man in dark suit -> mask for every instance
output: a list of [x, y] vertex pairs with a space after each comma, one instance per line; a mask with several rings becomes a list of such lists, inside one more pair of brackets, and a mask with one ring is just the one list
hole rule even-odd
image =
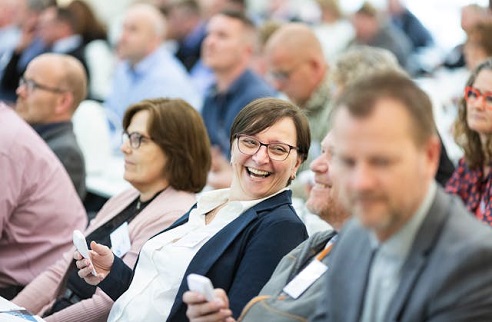
[[35, 129], [38, 134], [42, 137], [60, 160], [67, 171], [81, 199], [85, 197], [85, 170], [84, 159], [73, 130], [72, 117], [80, 102], [87, 96], [87, 78], [82, 64], [76, 59], [70, 56], [61, 54], [44, 54], [37, 57], [29, 63], [17, 89], [18, 98], [16, 104], [16, 110], [21, 117]]
[[408, 321], [492, 321], [492, 231], [469, 214], [459, 200], [445, 193], [433, 180], [438, 165], [440, 144], [436, 132], [429, 98], [407, 77], [391, 73], [384, 73], [364, 79], [347, 89], [337, 103], [333, 117], [334, 154], [333, 167], [338, 180], [341, 202], [355, 217], [345, 226], [334, 249], [326, 279], [325, 290], [312, 321]]
[[62, 8], [54, 5], [44, 9], [38, 8], [40, 12], [35, 24], [33, 24], [31, 31], [27, 30], [23, 30], [25, 34], [10, 55], [10, 57], [5, 63], [3, 73], [0, 78], [0, 94], [2, 98], [15, 101], [15, 90], [20, 79], [25, 70], [27, 63], [40, 54], [50, 52], [55, 53], [66, 54], [74, 57], [82, 63], [88, 75], [88, 69], [85, 54], [86, 45], [83, 41], [82, 35], [78, 34], [77, 29], [78, 22], [73, 12], [66, 8]]

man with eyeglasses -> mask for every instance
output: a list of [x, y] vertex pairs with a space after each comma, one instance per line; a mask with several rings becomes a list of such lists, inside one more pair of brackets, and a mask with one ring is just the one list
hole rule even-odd
[[85, 169], [84, 158], [73, 131], [72, 117], [80, 102], [87, 96], [87, 77], [83, 66], [78, 60], [70, 56], [61, 54], [42, 54], [28, 64], [26, 71], [20, 81], [17, 90], [18, 98], [16, 104], [16, 112], [42, 137], [64, 166], [70, 177], [82, 201], [86, 193], [85, 180]]
[[[331, 98], [329, 85], [327, 80], [328, 72], [328, 65], [324, 58], [321, 45], [315, 34], [308, 26], [301, 23], [289, 23], [276, 30], [266, 44], [265, 50], [266, 60], [269, 72], [267, 76], [275, 88], [287, 95], [288, 99], [303, 109], [308, 117], [311, 133], [312, 142], [309, 155], [306, 164], [315, 159], [320, 153], [320, 143], [329, 129], [327, 120], [329, 115]], [[292, 188], [299, 197], [303, 190], [295, 183]], [[299, 170], [308, 170], [305, 166]]]

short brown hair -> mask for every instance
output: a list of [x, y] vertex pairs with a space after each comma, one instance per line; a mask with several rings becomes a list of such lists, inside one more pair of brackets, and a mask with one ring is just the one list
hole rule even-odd
[[207, 175], [211, 165], [210, 144], [206, 129], [200, 114], [189, 104], [185, 100], [177, 99], [160, 98], [144, 100], [129, 107], [125, 113], [123, 120], [123, 129], [127, 129], [134, 115], [138, 112], [144, 110], [150, 113], [147, 126], [148, 132], [154, 142], [160, 147], [167, 157], [167, 161], [164, 170], [164, 174], [169, 183], [174, 189], [196, 193], [201, 191], [206, 183]]
[[293, 120], [296, 130], [296, 145], [298, 148], [298, 153], [303, 163], [308, 155], [311, 139], [309, 125], [308, 121], [304, 113], [296, 106], [288, 101], [274, 98], [261, 98], [251, 102], [240, 111], [236, 117], [231, 127], [230, 141], [231, 145], [236, 137], [241, 134], [252, 135], [256, 134], [270, 127], [283, 118], [289, 118]]
[[347, 109], [352, 116], [359, 118], [369, 117], [374, 110], [377, 103], [382, 99], [392, 99], [401, 103], [409, 113], [413, 127], [412, 135], [417, 146], [422, 146], [433, 136], [437, 133], [434, 121], [431, 101], [427, 94], [421, 89], [408, 77], [397, 71], [386, 71], [374, 73], [361, 78], [348, 87], [341, 95], [335, 103], [334, 115], [341, 109]]
[[243, 28], [243, 33], [244, 41], [254, 46], [257, 38], [257, 30], [255, 25], [252, 19], [245, 13], [243, 11], [230, 9], [226, 9], [221, 11], [215, 15], [221, 15], [234, 20], [239, 21]]

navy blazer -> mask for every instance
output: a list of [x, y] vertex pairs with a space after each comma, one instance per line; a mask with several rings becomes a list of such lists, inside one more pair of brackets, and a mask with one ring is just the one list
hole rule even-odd
[[[195, 273], [209, 277], [216, 288], [223, 288], [229, 295], [230, 305], [233, 315], [237, 318], [248, 301], [259, 293], [263, 285], [267, 282], [281, 258], [308, 237], [307, 232], [304, 225], [295, 212], [291, 203], [292, 191], [284, 191], [252, 207], [226, 226], [201, 247], [190, 263], [184, 275]], [[134, 273], [117, 257], [109, 274], [99, 285], [114, 301], [128, 289]], [[185, 277], [181, 283], [169, 316], [167, 321], [189, 321], [186, 317], [186, 306], [182, 301], [182, 295], [188, 288]], [[181, 225], [188, 221], [191, 210], [162, 232], [162, 233]]]
[[[400, 285], [389, 305], [385, 321], [412, 322], [416, 321], [439, 322], [492, 321], [492, 231], [490, 227], [478, 221], [466, 209], [459, 198], [447, 194], [438, 187], [435, 199], [421, 226], [418, 231], [410, 252], [402, 268]], [[325, 291], [319, 299], [317, 314], [310, 321], [358, 322], [362, 312], [367, 281], [371, 263], [371, 250], [368, 231], [352, 220], [343, 230], [331, 256], [331, 265], [326, 278]]]

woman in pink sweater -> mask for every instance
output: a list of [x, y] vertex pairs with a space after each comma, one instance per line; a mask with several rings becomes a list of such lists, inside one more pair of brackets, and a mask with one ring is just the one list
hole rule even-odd
[[[125, 160], [125, 169], [124, 178], [134, 186], [109, 200], [86, 229], [85, 234], [89, 242], [93, 240], [111, 247], [114, 253], [119, 255], [128, 267], [133, 267], [141, 247], [149, 238], [168, 226], [187, 211], [195, 202], [195, 194], [203, 189], [210, 166], [210, 145], [206, 130], [198, 112], [183, 100], [175, 99], [154, 99], [142, 101], [129, 107], [125, 114], [123, 122], [123, 142], [121, 147]], [[106, 294], [96, 287], [89, 286], [79, 278], [72, 260], [73, 248], [65, 253], [58, 261], [28, 285], [13, 301], [50, 322], [57, 321], [69, 322], [82, 321], [106, 321], [113, 302]]]

